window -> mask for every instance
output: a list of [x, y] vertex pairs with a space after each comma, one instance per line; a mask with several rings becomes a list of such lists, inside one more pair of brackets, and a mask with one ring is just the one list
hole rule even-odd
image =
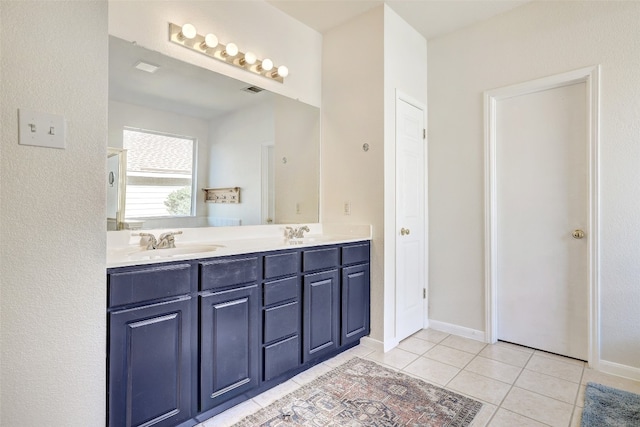
[[196, 142], [194, 138], [163, 134], [149, 131], [132, 129], [125, 129], [123, 133], [123, 146], [127, 151], [127, 169], [125, 215], [126, 219], [141, 218], [183, 216], [194, 216], [195, 206], [193, 195], [195, 182], [194, 173]]

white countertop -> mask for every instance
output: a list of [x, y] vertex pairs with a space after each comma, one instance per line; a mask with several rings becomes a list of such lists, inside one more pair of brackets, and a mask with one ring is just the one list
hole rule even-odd
[[[286, 226], [297, 228], [303, 224], [283, 224], [281, 225], [268, 225], [224, 227], [178, 228], [172, 229], [111, 231], [107, 232], [107, 268], [150, 264], [234, 255], [248, 253], [290, 249], [304, 247], [345, 243], [372, 239], [372, 229], [370, 225], [348, 225], [306, 224], [311, 231], [305, 233], [304, 239], [288, 241], [284, 238], [284, 231]], [[141, 238], [135, 234], [140, 232], [151, 233], [157, 237], [166, 231], [181, 231], [182, 233], [175, 236], [175, 248], [148, 250], [140, 243]]]

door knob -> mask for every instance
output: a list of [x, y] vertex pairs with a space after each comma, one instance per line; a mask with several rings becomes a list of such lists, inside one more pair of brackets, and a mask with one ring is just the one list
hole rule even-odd
[[409, 229], [401, 228], [401, 234], [402, 236], [407, 235], [411, 234]]
[[572, 234], [573, 238], [578, 239], [582, 239], [585, 235], [584, 231], [579, 229], [577, 229], [572, 232]]

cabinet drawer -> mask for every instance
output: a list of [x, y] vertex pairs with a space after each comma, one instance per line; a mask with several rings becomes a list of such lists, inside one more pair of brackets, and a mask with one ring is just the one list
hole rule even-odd
[[200, 262], [200, 289], [205, 290], [217, 288], [222, 288], [254, 282], [258, 279], [258, 257], [248, 257], [244, 258], [225, 259]]
[[297, 276], [288, 278], [270, 282], [264, 283], [264, 301], [263, 299], [264, 306], [275, 304], [289, 300], [299, 298], [299, 280]]
[[167, 266], [157, 266], [120, 272], [113, 272], [108, 274], [108, 307], [137, 303], [186, 294], [191, 291], [192, 277], [192, 266], [188, 264], [178, 264]]
[[275, 343], [264, 348], [264, 381], [267, 381], [275, 377], [299, 366], [300, 362], [300, 347], [299, 336], [295, 336], [279, 342]]
[[345, 265], [365, 262], [369, 262], [370, 256], [369, 243], [364, 243], [366, 244], [361, 244], [346, 246], [342, 248], [342, 264]]
[[295, 274], [299, 272], [299, 252], [289, 252], [287, 253], [265, 255], [264, 260], [264, 278], [267, 279], [284, 276]]
[[300, 316], [299, 318], [300, 308], [298, 301], [264, 310], [264, 343], [268, 343], [299, 332]]
[[340, 262], [339, 257], [339, 248], [334, 247], [330, 248], [326, 248], [303, 251], [303, 271], [310, 271], [334, 267], [338, 266]]

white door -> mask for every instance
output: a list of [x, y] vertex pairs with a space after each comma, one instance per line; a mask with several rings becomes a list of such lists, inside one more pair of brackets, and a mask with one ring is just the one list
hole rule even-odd
[[496, 104], [497, 276], [498, 339], [584, 360], [588, 355], [588, 222], [588, 128], [587, 87], [585, 81], [500, 100]]
[[398, 97], [396, 101], [396, 338], [401, 340], [423, 328], [425, 318], [426, 278], [425, 232], [426, 228], [425, 205], [425, 153], [424, 124], [424, 110]]

